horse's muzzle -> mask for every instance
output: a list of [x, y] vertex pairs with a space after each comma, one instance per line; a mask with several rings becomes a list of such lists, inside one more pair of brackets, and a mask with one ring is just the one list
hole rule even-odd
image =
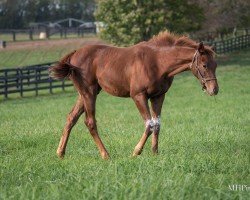
[[216, 86], [212, 88], [207, 88], [204, 84], [202, 90], [206, 92], [208, 95], [213, 96], [217, 95], [219, 91], [219, 87], [217, 86]]

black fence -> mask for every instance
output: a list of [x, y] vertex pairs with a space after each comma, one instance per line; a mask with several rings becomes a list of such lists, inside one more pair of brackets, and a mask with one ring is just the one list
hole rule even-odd
[[250, 28], [243, 28], [239, 29], [233, 28], [228, 28], [227, 30], [223, 31], [204, 32], [198, 32], [190, 33], [191, 38], [196, 39], [194, 40], [201, 41], [212, 42], [225, 40], [233, 38], [244, 35], [246, 35], [250, 34]]
[[48, 90], [49, 93], [53, 93], [53, 89], [56, 88], [60, 88], [64, 91], [66, 87], [68, 87], [72, 86], [72, 82], [68, 80], [59, 81], [57, 80], [53, 80], [53, 79], [49, 77], [49, 74], [48, 69], [52, 63], [45, 63], [47, 64], [42, 64], [31, 66], [21, 68], [5, 69], [0, 70], [0, 96], [2, 95], [6, 98], [8, 98], [8, 95], [14, 93], [19, 93], [21, 97], [23, 97], [25, 92], [35, 91], [35, 95], [38, 95], [39, 91], [42, 90]]
[[239, 50], [250, 47], [250, 34], [246, 35], [244, 35], [229, 39], [216, 42], [210, 42], [207, 44], [212, 45], [215, 47], [215, 52], [218, 54], [220, 54], [232, 52], [238, 50]]

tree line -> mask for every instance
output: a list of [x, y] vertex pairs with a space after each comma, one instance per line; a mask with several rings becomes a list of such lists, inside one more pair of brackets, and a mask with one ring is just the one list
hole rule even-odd
[[94, 0], [0, 0], [0, 29], [12, 29], [25, 28], [29, 27], [29, 24], [33, 22], [41, 22], [54, 21], [71, 17], [74, 18], [81, 19], [85, 21], [94, 21], [94, 17], [93, 12], [94, 12], [95, 4]]
[[101, 37], [116, 44], [133, 44], [143, 40], [146, 40], [161, 31], [167, 30], [178, 33], [203, 32], [215, 31], [224, 32], [230, 31], [232, 27], [250, 27], [250, 1], [242, 0], [159, 0], [155, 1], [149, 0], [99, 0], [96, 12], [97, 19], [103, 21], [106, 26], [101, 33]]
[[155, 1], [151, 0], [0, 0], [0, 29], [10, 29], [27, 28], [31, 22], [39, 22], [54, 21], [70, 17], [80, 19], [86, 21], [99, 21], [104, 23], [104, 27], [101, 33], [102, 38], [116, 44], [133, 44], [143, 40], [146, 40], [161, 31], [168, 30], [179, 33], [218, 31], [227, 31], [233, 27], [250, 27], [250, 1], [242, 0], [159, 0]]

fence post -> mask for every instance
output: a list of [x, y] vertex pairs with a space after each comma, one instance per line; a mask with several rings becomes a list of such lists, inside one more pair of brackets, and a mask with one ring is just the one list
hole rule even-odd
[[51, 95], [53, 93], [52, 88], [52, 83], [53, 79], [52, 81], [51, 77], [49, 77], [50, 86], [49, 89]]
[[64, 28], [64, 38], [67, 38], [67, 30], [68, 29]]
[[247, 46], [247, 41], [248, 43], [247, 39], [247, 36], [245, 34], [243, 37], [244, 48], [248, 47]]
[[245, 46], [250, 47], [250, 35], [247, 35], [246, 37], [246, 41], [247, 45]]
[[30, 85], [30, 70], [28, 68], [27, 75], [27, 82], [29, 83], [27, 83], [29, 87]]
[[8, 73], [6, 69], [5, 74], [5, 76], [4, 81], [5, 79], [4, 83], [5, 82], [4, 94], [5, 98], [8, 98], [8, 80], [7, 73]]
[[241, 38], [242, 42], [241, 40], [242, 44], [242, 46], [241, 44], [242, 48], [244, 48], [246, 43], [245, 39], [245, 35], [242, 35]]
[[230, 48], [229, 47], [225, 53], [230, 52], [232, 52], [236, 45], [236, 38], [235, 37], [227, 40], [228, 41], [228, 45]]
[[[225, 46], [226, 42], [222, 41], [221, 45], [222, 43], [222, 51], [220, 52], [225, 53], [226, 48], [226, 44]], [[226, 39], [226, 41], [227, 41], [227, 40]]]
[[20, 96], [23, 97], [23, 72], [21, 68], [20, 71], [21, 72], [19, 77], [20, 79]]
[[245, 35], [240, 36], [242, 37], [242, 48], [245, 48], [246, 46]]
[[60, 28], [60, 38], [64, 37], [63, 36], [63, 30], [64, 29]]
[[217, 52], [217, 42], [214, 42], [213, 45], [215, 52]]
[[81, 31], [81, 37], [84, 37], [84, 28], [82, 28]]
[[13, 39], [13, 41], [16, 41], [16, 35], [15, 31], [12, 31]]
[[65, 91], [65, 79], [63, 79], [62, 84], [62, 90]]
[[29, 39], [32, 40], [33, 40], [33, 30], [31, 28], [29, 31]]
[[37, 81], [38, 81], [37, 73], [37, 69], [35, 69], [35, 92], [37, 97], [38, 95], [38, 85]]
[[242, 49], [242, 37], [241, 35], [238, 39], [238, 43], [239, 49]]
[[245, 28], [244, 33], [244, 35], [248, 35], [248, 28]]
[[16, 86], [17, 90], [19, 87], [19, 79], [20, 75], [19, 70], [21, 69], [17, 68], [16, 71], [16, 77], [17, 75], [16, 82], [17, 85]]
[[80, 28], [77, 28], [77, 35], [79, 38], [80, 34]]
[[46, 38], [49, 39], [50, 38], [50, 34], [49, 36], [50, 32], [50, 31], [48, 27], [46, 27]]
[[237, 29], [238, 28], [234, 27], [233, 32], [233, 36], [234, 38], [237, 37]]
[[223, 42], [224, 38], [224, 33], [221, 33], [221, 39]]

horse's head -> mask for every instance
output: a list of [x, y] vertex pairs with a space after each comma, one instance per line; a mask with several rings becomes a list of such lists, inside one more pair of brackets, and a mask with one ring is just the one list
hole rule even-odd
[[199, 80], [202, 86], [202, 89], [206, 91], [210, 96], [217, 95], [219, 88], [216, 77], [216, 70], [217, 64], [214, 58], [212, 49], [206, 49], [203, 44], [203, 42], [199, 43], [198, 47], [194, 55], [190, 68], [192, 72]]

